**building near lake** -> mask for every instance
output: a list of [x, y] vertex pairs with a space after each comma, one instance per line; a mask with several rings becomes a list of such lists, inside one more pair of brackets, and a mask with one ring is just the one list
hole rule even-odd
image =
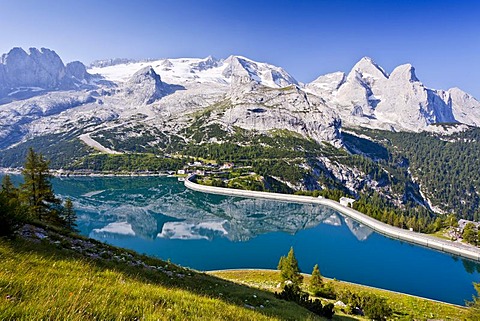
[[459, 229], [460, 233], [463, 233], [463, 231], [465, 227], [468, 223], [470, 223], [474, 224], [477, 229], [478, 230], [480, 226], [480, 222], [476, 222], [468, 220], [462, 219], [461, 218], [458, 222], [458, 231]]
[[228, 162], [229, 163], [225, 163], [219, 168], [220, 170], [231, 169], [234, 167], [234, 163]]
[[341, 197], [339, 202], [340, 202], [341, 205], [348, 207], [352, 207], [354, 202], [355, 202], [355, 199], [350, 198], [346, 197]]

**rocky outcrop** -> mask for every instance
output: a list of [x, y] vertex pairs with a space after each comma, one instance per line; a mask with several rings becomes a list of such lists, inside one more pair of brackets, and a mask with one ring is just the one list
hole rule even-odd
[[14, 48], [8, 53], [1, 56], [0, 63], [0, 97], [8, 95], [15, 97], [15, 94], [28, 90], [32, 90], [37, 92], [55, 90], [62, 90], [77, 89], [83, 85], [87, 84], [91, 77], [86, 70], [85, 66], [80, 62], [73, 62], [65, 66], [59, 56], [52, 50], [43, 48], [39, 50], [35, 48], [30, 48], [29, 53], [25, 52], [22, 48]]
[[66, 77], [68, 77], [74, 80], [82, 82], [83, 81], [87, 81], [91, 79], [92, 77], [93, 76], [88, 73], [84, 64], [78, 61], [73, 61], [75, 62], [71, 62], [66, 65]]
[[274, 88], [279, 88], [291, 85], [298, 85], [298, 82], [282, 68], [263, 63], [259, 63], [243, 57], [237, 56], [231, 56], [225, 60], [225, 66], [222, 74], [225, 78], [230, 79], [232, 87], [240, 86], [251, 83], [260, 84]]
[[458, 88], [453, 88], [448, 90], [446, 97], [446, 104], [450, 104], [455, 118], [458, 122], [473, 126], [480, 127], [480, 102], [469, 94], [463, 91]]
[[167, 89], [162, 82], [160, 76], [155, 72], [151, 66], [148, 66], [140, 70], [135, 73], [126, 84], [124, 89], [126, 96], [133, 100], [134, 103], [142, 105], [145, 104], [150, 104], [167, 94]]
[[339, 131], [341, 124], [340, 120], [333, 111], [326, 106], [320, 98], [310, 95], [294, 85], [289, 87], [280, 89], [266, 88], [262, 86], [250, 91], [244, 91], [240, 90], [231, 92], [230, 99], [233, 107], [225, 111], [222, 122], [228, 125], [238, 126], [245, 129], [260, 132], [265, 132], [275, 129], [285, 129], [313, 139], [319, 142], [324, 141], [331, 141], [337, 144], [341, 144]]
[[343, 123], [348, 126], [359, 126], [397, 130], [418, 131], [425, 130], [429, 125], [439, 123], [452, 123], [462, 121], [454, 115], [452, 103], [448, 101], [450, 96], [443, 91], [431, 89], [424, 86], [416, 76], [414, 67], [409, 64], [400, 65], [394, 69], [390, 75], [387, 73], [370, 58], [364, 57], [355, 65], [345, 78], [342, 73], [334, 73], [320, 77], [311, 83], [306, 85], [306, 90], [324, 98], [327, 104], [338, 112]]

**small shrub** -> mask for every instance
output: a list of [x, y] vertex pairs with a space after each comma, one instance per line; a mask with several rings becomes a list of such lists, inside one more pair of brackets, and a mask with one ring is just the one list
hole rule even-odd
[[380, 297], [373, 295], [367, 297], [363, 310], [365, 315], [366, 316], [374, 320], [385, 320], [392, 315], [393, 312], [391, 308], [389, 307], [385, 298]]
[[336, 299], [337, 297], [335, 290], [330, 282], [326, 283], [325, 282], [322, 286], [314, 288], [313, 291], [312, 290], [314, 296], [320, 297], [328, 299]]
[[327, 318], [328, 319], [332, 319], [333, 316], [335, 312], [334, 311], [334, 305], [333, 303], [329, 303], [325, 305], [322, 310], [323, 316]]
[[386, 299], [373, 294], [365, 293], [356, 293], [349, 291], [344, 291], [340, 293], [339, 298], [348, 305], [349, 310], [349, 314], [362, 314], [373, 320], [385, 320], [393, 314], [393, 310], [389, 306]]
[[333, 304], [328, 304], [324, 307], [319, 299], [313, 300], [309, 299], [309, 295], [301, 290], [300, 287], [294, 284], [287, 284], [281, 293], [276, 294], [277, 297], [284, 300], [294, 302], [301, 306], [318, 315], [326, 317], [330, 319], [333, 317], [334, 312], [333, 308]]

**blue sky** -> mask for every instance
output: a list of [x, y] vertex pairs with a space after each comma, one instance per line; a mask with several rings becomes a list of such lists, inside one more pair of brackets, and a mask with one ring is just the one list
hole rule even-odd
[[236, 53], [256, 60], [282, 66], [299, 81], [307, 82], [326, 72], [347, 71], [363, 56], [370, 56], [389, 73], [397, 65], [409, 62], [416, 67], [417, 75], [427, 87], [445, 89], [457, 86], [480, 99], [480, 1], [435, 1], [341, 0], [333, 1], [281, 0], [269, 1], [233, 0], [215, 1], [211, 0], [117, 1], [88, 0], [78, 1], [37, 0], [9, 1], [0, 0], [0, 52], [7, 52], [13, 47], [45, 47], [55, 50], [65, 62], [79, 60], [87, 64], [96, 59], [121, 57], [126, 58], [205, 57], [211, 54], [220, 59]]

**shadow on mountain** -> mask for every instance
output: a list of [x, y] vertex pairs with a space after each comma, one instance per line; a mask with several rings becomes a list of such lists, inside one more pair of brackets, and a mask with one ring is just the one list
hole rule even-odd
[[16, 91], [16, 92], [11, 93], [6, 96], [2, 97], [0, 95], [0, 105], [2, 105], [10, 103], [15, 101], [24, 100], [38, 96], [42, 95], [50, 91], [46, 90], [35, 90], [31, 88], [24, 88], [26, 89]]
[[186, 88], [184, 86], [176, 84], [169, 84], [164, 82], [163, 84], [164, 84], [166, 91], [167, 95], [169, 95], [175, 93], [177, 91], [186, 90]]

